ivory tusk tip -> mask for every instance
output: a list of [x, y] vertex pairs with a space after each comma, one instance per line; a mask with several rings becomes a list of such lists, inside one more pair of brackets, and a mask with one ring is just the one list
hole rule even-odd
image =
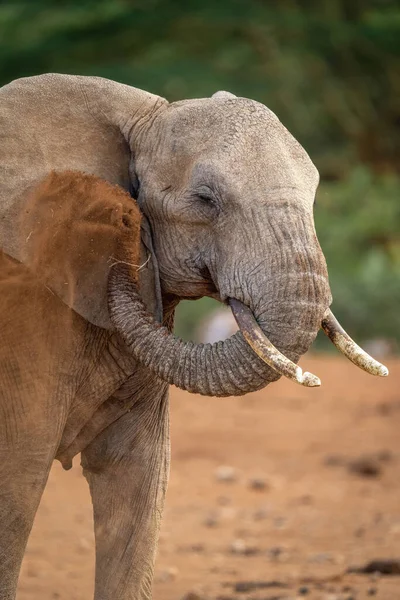
[[388, 368], [377, 361], [370, 356], [356, 344], [344, 330], [329, 308], [328, 308], [324, 315], [321, 324], [323, 331], [331, 340], [336, 347], [350, 360], [357, 366], [372, 375], [384, 377], [388, 376], [389, 372]]
[[309, 372], [304, 372], [303, 374], [301, 383], [306, 386], [309, 387], [317, 387], [321, 386], [321, 380], [315, 375]]

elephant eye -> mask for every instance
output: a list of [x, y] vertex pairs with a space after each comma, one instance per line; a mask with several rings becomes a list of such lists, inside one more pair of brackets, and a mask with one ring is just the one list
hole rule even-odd
[[194, 191], [194, 196], [202, 205], [210, 207], [218, 207], [218, 202], [216, 197], [212, 190], [207, 186], [201, 186], [200, 188]]
[[198, 208], [207, 214], [215, 213], [215, 211], [219, 212], [219, 203], [218, 198], [214, 192], [210, 187], [206, 185], [202, 185], [192, 190], [191, 195], [192, 202], [194, 201], [197, 205]]
[[200, 193], [201, 194], [197, 194], [197, 198], [203, 202], [203, 203], [211, 205], [215, 205], [214, 199], [213, 199], [211, 195], [204, 194]]

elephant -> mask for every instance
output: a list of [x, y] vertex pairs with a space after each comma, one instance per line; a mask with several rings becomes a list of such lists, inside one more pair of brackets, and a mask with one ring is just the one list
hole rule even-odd
[[[339, 325], [329, 307], [332, 301], [326, 262], [314, 230], [313, 207], [319, 175], [309, 156], [270, 109], [255, 101], [219, 91], [209, 98], [172, 102], [132, 87], [98, 77], [48, 74], [18, 79], [0, 89], [1, 147], [0, 214], [1, 390], [0, 599], [15, 599], [19, 570], [35, 514], [53, 461], [56, 457], [67, 470], [79, 452], [93, 502], [96, 553], [95, 600], [137, 600], [150, 599], [157, 540], [169, 472], [169, 427], [168, 392], [170, 384], [200, 395], [222, 396], [239, 395], [261, 389], [283, 376], [309, 388], [321, 384], [317, 376], [304, 372], [297, 364], [322, 327], [342, 353], [373, 375], [387, 375], [388, 370], [361, 350]], [[206, 295], [230, 306], [240, 330], [227, 340], [205, 345], [182, 341], [173, 335], [174, 311], [181, 299], [197, 299]]]

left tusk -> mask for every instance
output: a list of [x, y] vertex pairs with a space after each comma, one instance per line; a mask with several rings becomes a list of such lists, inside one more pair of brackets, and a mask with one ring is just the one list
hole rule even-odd
[[329, 308], [327, 309], [321, 322], [321, 327], [325, 333], [339, 350], [342, 353], [357, 366], [369, 373], [378, 376], [387, 376], [389, 372], [387, 367], [383, 365], [374, 359], [358, 346], [344, 330], [339, 323]]
[[240, 330], [248, 344], [261, 359], [279, 374], [288, 378], [295, 382], [308, 387], [313, 387], [320, 386], [321, 382], [319, 378], [311, 373], [307, 372], [303, 372], [301, 368], [281, 353], [268, 339], [259, 326], [251, 310], [246, 306], [236, 299], [230, 298], [229, 303], [233, 314]]

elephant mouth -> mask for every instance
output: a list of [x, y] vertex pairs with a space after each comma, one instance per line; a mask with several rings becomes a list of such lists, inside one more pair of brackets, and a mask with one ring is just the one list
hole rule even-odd
[[[237, 299], [229, 298], [229, 304], [238, 326], [246, 341], [256, 354], [277, 373], [301, 385], [308, 387], [316, 387], [321, 385], [320, 379], [314, 374], [302, 371], [301, 367], [294, 363], [277, 349], [263, 332], [250, 309]], [[388, 376], [388, 368], [375, 360], [359, 347], [343, 329], [328, 307], [321, 321], [321, 327], [324, 332], [338, 349], [345, 356], [354, 364], [370, 374], [380, 376]]]
[[211, 280], [207, 281], [191, 281], [186, 284], [184, 284], [181, 280], [178, 285], [174, 284], [172, 289], [162, 281], [161, 283], [163, 294], [177, 296], [181, 300], [198, 300], [205, 296], [210, 297], [218, 301], [222, 302], [218, 289]]

